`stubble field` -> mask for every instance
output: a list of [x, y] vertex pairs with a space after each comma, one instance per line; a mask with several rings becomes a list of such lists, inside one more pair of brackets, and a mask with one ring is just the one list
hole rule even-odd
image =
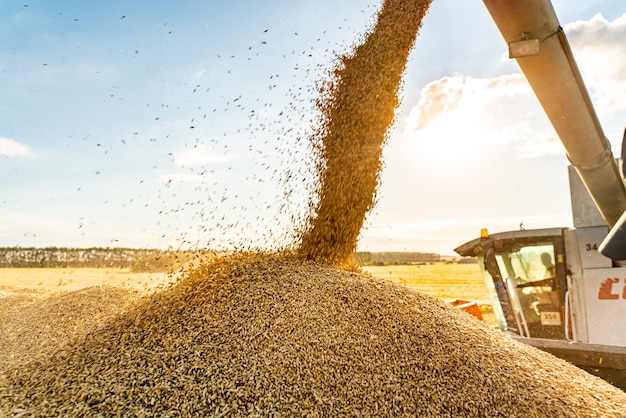
[[[61, 291], [72, 291], [94, 286], [119, 286], [148, 291], [164, 285], [176, 278], [169, 273], [132, 273], [129, 269], [119, 268], [1, 268], [0, 273], [0, 288], [5, 291], [31, 289], [41, 293], [55, 293]], [[481, 304], [489, 304], [489, 298], [477, 265], [473, 264], [439, 263], [415, 265], [365, 266], [361, 269], [379, 279], [397, 283], [414, 290], [442, 299], [467, 299], [476, 301]]]
[[0, 288], [4, 291], [32, 289], [38, 293], [55, 293], [61, 291], [72, 291], [94, 286], [102, 286], [127, 287], [139, 290], [149, 290], [157, 288], [171, 281], [172, 277], [165, 273], [131, 273], [129, 268], [0, 268]]
[[[95, 286], [111, 286], [138, 290], [142, 293], [154, 291], [176, 279], [175, 275], [164, 273], [132, 273], [129, 269], [115, 268], [1, 268], [0, 273], [0, 299], [19, 293], [23, 295], [27, 293], [37, 300], [64, 292], [74, 291]], [[432, 263], [431, 264], [411, 265], [363, 266], [363, 271], [379, 279], [400, 284], [406, 287], [444, 300], [459, 299], [476, 301], [487, 323], [493, 323], [489, 298], [477, 264]]]
[[441, 299], [465, 299], [474, 300], [480, 303], [489, 303], [489, 296], [481, 276], [479, 267], [475, 264], [438, 263], [431, 264], [375, 266], [364, 266], [363, 270], [378, 278], [400, 284], [414, 290], [422, 292]]

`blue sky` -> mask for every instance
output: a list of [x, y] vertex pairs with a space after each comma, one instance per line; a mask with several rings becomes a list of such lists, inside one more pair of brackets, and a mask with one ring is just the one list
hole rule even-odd
[[[247, 247], [275, 241], [291, 231], [292, 219], [305, 212], [308, 193], [311, 157], [306, 139], [315, 125], [316, 84], [331, 69], [336, 54], [348, 51], [371, 24], [379, 1], [314, 2], [120, 1], [46, 1], [2, 2], [0, 11], [0, 246]], [[515, 63], [505, 58], [506, 47], [481, 1], [435, 0], [429, 11], [408, 63], [397, 120], [385, 151], [385, 166], [377, 204], [358, 243], [361, 250], [429, 251], [450, 255], [454, 247], [476, 236], [482, 226], [494, 231], [517, 228], [521, 221], [528, 228], [572, 225], [564, 152]], [[621, 1], [552, 2], [566, 31], [606, 133], [617, 155], [626, 118], [626, 45], [626, 6]]]

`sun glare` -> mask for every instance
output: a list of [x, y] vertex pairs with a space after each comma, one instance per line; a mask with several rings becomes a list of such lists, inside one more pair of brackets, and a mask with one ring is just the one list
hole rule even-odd
[[424, 159], [435, 164], [440, 164], [444, 161], [449, 164], [459, 164], [477, 156], [481, 147], [485, 145], [487, 134], [481, 125], [480, 116], [468, 106], [460, 106], [455, 109], [440, 115], [419, 130], [407, 130], [404, 135], [414, 143], [413, 149], [424, 157]]

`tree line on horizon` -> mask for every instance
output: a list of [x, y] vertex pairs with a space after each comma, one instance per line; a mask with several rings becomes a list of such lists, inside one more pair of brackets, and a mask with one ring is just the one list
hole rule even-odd
[[[0, 268], [14, 267], [15, 268], [35, 267], [48, 268], [76, 268], [80, 267], [103, 268], [129, 268], [133, 271], [139, 272], [154, 271], [165, 271], [171, 268], [187, 263], [190, 259], [198, 257], [200, 252], [215, 254], [215, 252], [207, 250], [170, 250], [109, 247], [76, 248], [64, 247], [0, 247]], [[413, 252], [356, 252], [355, 257], [358, 263], [365, 265], [386, 264], [405, 264], [435, 262], [441, 261], [440, 255], [435, 253]]]
[[181, 257], [185, 252], [169, 250], [125, 248], [104, 248], [100, 247], [84, 248], [49, 247], [42, 248], [30, 247], [2, 247], [0, 251], [0, 268], [7, 267], [22, 268], [26, 267], [35, 268], [77, 268], [81, 267], [104, 268], [140, 268], [143, 263], [146, 270], [165, 268], [172, 265], [174, 260]]
[[420, 263], [437, 262], [441, 261], [441, 256], [435, 253], [415, 252], [357, 252], [355, 255], [356, 260], [361, 264], [365, 265], [396, 264], [407, 264]]

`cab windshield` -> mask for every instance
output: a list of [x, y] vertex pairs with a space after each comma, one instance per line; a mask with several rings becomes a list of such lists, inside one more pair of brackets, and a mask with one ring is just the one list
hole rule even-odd
[[[562, 304], [560, 299], [555, 267], [555, 252], [554, 243], [547, 242], [496, 250], [495, 258], [502, 281], [501, 285], [502, 289], [500, 293], [494, 293], [495, 298], [506, 307], [493, 310], [496, 316], [503, 315], [497, 320], [501, 327], [522, 336], [540, 338], [564, 338]], [[490, 287], [493, 293], [498, 285], [493, 285], [493, 279], [487, 270], [483, 270], [486, 281], [492, 283]], [[505, 321], [507, 310], [513, 320]]]

